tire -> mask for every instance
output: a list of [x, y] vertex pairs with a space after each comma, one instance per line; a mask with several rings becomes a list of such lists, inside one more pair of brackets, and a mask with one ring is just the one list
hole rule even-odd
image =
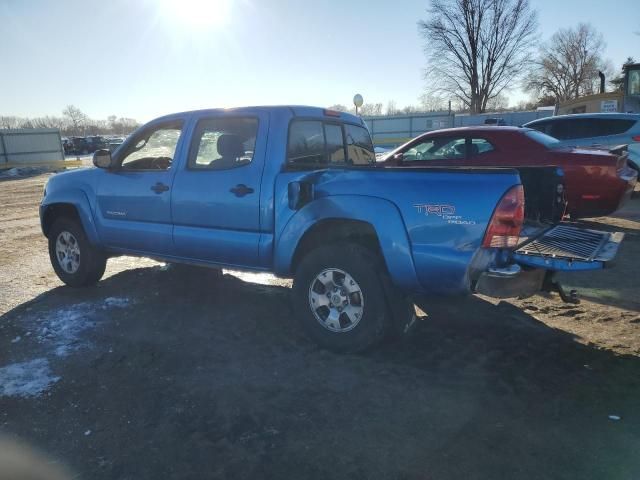
[[[292, 292], [295, 313], [307, 334], [322, 347], [338, 353], [352, 353], [364, 351], [381, 342], [391, 331], [392, 321], [386, 298], [382, 279], [385, 274], [382, 261], [368, 250], [358, 245], [345, 243], [338, 243], [314, 249], [302, 259], [295, 273]], [[351, 284], [349, 292], [345, 289], [347, 284]], [[320, 305], [313, 309], [311, 305]]]
[[50, 261], [58, 277], [67, 285], [74, 287], [82, 287], [96, 284], [102, 277], [106, 267], [106, 256], [90, 244], [81, 225], [75, 220], [68, 218], [60, 218], [55, 221], [49, 232], [48, 239]]

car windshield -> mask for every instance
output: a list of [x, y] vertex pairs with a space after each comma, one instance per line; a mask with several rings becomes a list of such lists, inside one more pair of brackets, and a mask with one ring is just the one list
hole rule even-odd
[[525, 135], [530, 138], [536, 142], [541, 144], [548, 148], [554, 148], [558, 147], [560, 142], [555, 138], [544, 133], [540, 132], [536, 130], [525, 130]]

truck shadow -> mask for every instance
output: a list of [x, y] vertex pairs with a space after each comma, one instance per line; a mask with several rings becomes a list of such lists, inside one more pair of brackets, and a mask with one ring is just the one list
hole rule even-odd
[[[2, 342], [24, 335], [27, 322], [78, 304], [102, 305], [107, 298], [127, 298], [126, 307], [101, 311], [93, 329], [84, 333], [93, 346], [53, 363], [55, 374], [63, 377], [44, 401], [48, 408], [22, 401], [4, 402], [9, 420], [5, 428], [56, 452], [89, 478], [102, 457], [118, 459], [98, 473], [108, 479], [130, 472], [145, 472], [144, 478], [157, 478], [177, 468], [174, 459], [181, 459], [192, 473], [204, 474], [214, 466], [226, 478], [272, 477], [327, 478], [424, 478], [426, 468], [438, 478], [460, 478], [472, 470], [480, 478], [490, 478], [500, 467], [520, 478], [558, 478], [588, 473], [605, 478], [606, 469], [620, 461], [637, 462], [632, 452], [639, 446], [637, 403], [640, 393], [640, 359], [580, 344], [571, 334], [548, 326], [509, 304], [493, 305], [478, 298], [441, 302], [421, 298], [417, 304], [427, 313], [407, 338], [358, 355], [337, 355], [320, 349], [304, 337], [290, 307], [290, 288], [249, 283], [227, 274], [220, 277], [208, 269], [149, 267], [121, 272], [86, 290], [58, 287], [0, 317]], [[71, 403], [101, 406], [91, 414], [102, 443], [97, 451], [69, 440], [66, 425], [88, 424], [84, 411], [67, 407]], [[24, 340], [11, 345], [5, 353], [9, 358], [23, 358], [43, 345]], [[609, 413], [622, 416], [621, 432], [610, 427]], [[335, 445], [355, 445], [355, 453]], [[122, 422], [124, 411], [132, 424]]]

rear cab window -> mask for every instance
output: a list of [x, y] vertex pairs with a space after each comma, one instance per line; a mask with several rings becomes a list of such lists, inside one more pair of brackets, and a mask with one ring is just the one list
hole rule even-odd
[[329, 166], [369, 166], [375, 164], [375, 155], [372, 142], [369, 133], [364, 127], [356, 125], [331, 121], [319, 120], [294, 119], [290, 124], [287, 152], [287, 165], [296, 168], [325, 168]]

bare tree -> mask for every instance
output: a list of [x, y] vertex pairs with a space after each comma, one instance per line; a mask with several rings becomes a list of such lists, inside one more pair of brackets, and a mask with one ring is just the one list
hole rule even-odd
[[68, 105], [62, 112], [63, 116], [67, 118], [74, 134], [78, 135], [80, 133], [80, 129], [85, 126], [88, 120], [87, 115], [83, 113], [80, 109], [72, 105]]
[[390, 100], [387, 104], [386, 109], [386, 115], [390, 116], [399, 114], [400, 112], [395, 101], [394, 100]]
[[582, 23], [575, 28], [562, 29], [555, 33], [549, 42], [543, 46], [533, 68], [529, 79], [526, 83], [526, 87], [542, 96], [553, 96], [558, 101], [564, 101], [596, 92], [599, 81], [598, 71], [611, 69], [603, 59], [602, 54], [605, 46], [601, 35], [591, 25]]
[[419, 98], [421, 110], [426, 111], [438, 111], [447, 109], [445, 100], [441, 96], [429, 93], [423, 93]]
[[537, 13], [530, 8], [529, 0], [431, 0], [427, 19], [419, 22], [418, 26], [426, 42], [425, 51], [428, 61], [426, 76], [428, 93], [445, 94], [458, 100], [473, 113], [481, 113], [485, 111], [488, 102], [510, 87], [523, 72], [537, 32]]
[[378, 116], [383, 114], [383, 103], [377, 103], [375, 104], [364, 104], [359, 110], [360, 115], [367, 116]]
[[19, 129], [23, 119], [13, 116], [0, 116], [0, 129]]

